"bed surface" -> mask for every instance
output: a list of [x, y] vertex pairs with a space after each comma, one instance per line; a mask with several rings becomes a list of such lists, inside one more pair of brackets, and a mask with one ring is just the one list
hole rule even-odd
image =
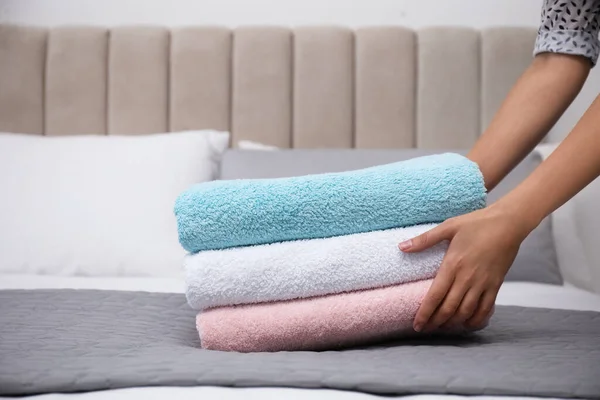
[[[74, 396], [93, 399], [104, 398], [131, 399], [176, 396], [181, 399], [192, 398], [215, 398], [229, 400], [261, 398], [320, 399], [331, 400], [375, 399], [379, 397], [366, 394], [333, 390], [307, 389], [259, 388], [248, 389], [213, 387], [194, 387], [186, 388], [163, 387], [159, 388], [139, 388], [69, 395], [70, 399]], [[0, 289], [35, 288], [78, 288], [112, 290], [159, 292], [166, 293], [183, 293], [183, 282], [178, 279], [138, 278], [120, 278], [116, 279], [106, 278], [56, 277], [16, 275], [2, 275], [0, 279]], [[510, 305], [600, 311], [600, 296], [595, 295], [572, 287], [563, 287], [540, 284], [510, 282], [505, 284], [502, 288], [497, 301], [497, 305]], [[438, 399], [446, 400], [463, 397], [443, 395], [438, 396], [422, 395], [402, 398], [427, 400]], [[62, 399], [68, 395], [45, 395], [37, 398], [50, 399]], [[477, 396], [477, 399], [498, 399], [502, 397]]]
[[522, 395], [600, 400], [600, 387], [595, 370], [600, 363], [600, 316], [598, 312], [498, 305], [489, 326], [475, 335], [443, 336], [407, 338], [329, 351], [309, 351], [241, 354], [200, 349], [200, 342], [193, 322], [196, 311], [190, 308], [183, 294], [96, 290], [45, 289], [41, 290], [0, 290], [0, 393], [7, 395], [27, 395], [57, 392], [81, 392], [147, 386], [193, 386], [326, 388], [357, 391], [381, 395], [432, 394], [489, 395]]

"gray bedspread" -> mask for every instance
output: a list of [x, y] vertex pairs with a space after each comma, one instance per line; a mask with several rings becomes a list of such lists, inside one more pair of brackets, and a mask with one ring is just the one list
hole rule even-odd
[[458, 338], [425, 338], [340, 351], [237, 354], [201, 350], [194, 324], [194, 311], [189, 308], [183, 295], [134, 292], [75, 290], [0, 290], [0, 395], [21, 395], [54, 392], [71, 392], [154, 385], [280, 386], [307, 388], [328, 388], [361, 391], [379, 394], [405, 394], [424, 393], [478, 395], [520, 395], [571, 398], [600, 398], [600, 313], [499, 306], [490, 326], [475, 336]]

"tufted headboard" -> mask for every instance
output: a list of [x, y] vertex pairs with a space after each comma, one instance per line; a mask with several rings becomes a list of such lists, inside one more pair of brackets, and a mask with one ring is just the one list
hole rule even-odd
[[492, 28], [480, 31], [456, 27], [434, 27], [415, 31], [400, 27], [367, 27], [354, 30], [331, 26], [298, 27], [293, 29], [280, 27], [243, 27], [232, 30], [220, 27], [191, 27], [170, 29], [152, 26], [127, 26], [110, 28], [69, 26], [52, 28], [0, 25], [0, 131], [52, 135], [95, 134], [140, 134], [208, 128], [231, 131], [234, 145], [238, 140], [252, 140], [275, 146], [301, 148], [329, 147], [344, 148], [468, 148], [485, 127], [512, 85], [531, 60], [536, 31], [532, 28]]

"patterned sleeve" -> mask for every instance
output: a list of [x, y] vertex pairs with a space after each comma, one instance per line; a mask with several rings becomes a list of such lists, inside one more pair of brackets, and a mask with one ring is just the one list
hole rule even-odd
[[597, 63], [600, 51], [599, 33], [600, 29], [600, 0], [544, 0], [540, 26], [535, 44], [534, 55], [546, 52], [579, 55], [589, 58], [593, 66]]

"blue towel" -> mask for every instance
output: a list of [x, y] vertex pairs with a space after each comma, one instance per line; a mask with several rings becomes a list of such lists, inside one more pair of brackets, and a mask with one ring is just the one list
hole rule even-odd
[[190, 254], [202, 251], [303, 239], [322, 238], [437, 222], [484, 207], [487, 200], [483, 178], [477, 164], [458, 154], [446, 153], [348, 172], [311, 175], [292, 178], [212, 181], [195, 185], [181, 194], [176, 201], [175, 207], [180, 243]]

